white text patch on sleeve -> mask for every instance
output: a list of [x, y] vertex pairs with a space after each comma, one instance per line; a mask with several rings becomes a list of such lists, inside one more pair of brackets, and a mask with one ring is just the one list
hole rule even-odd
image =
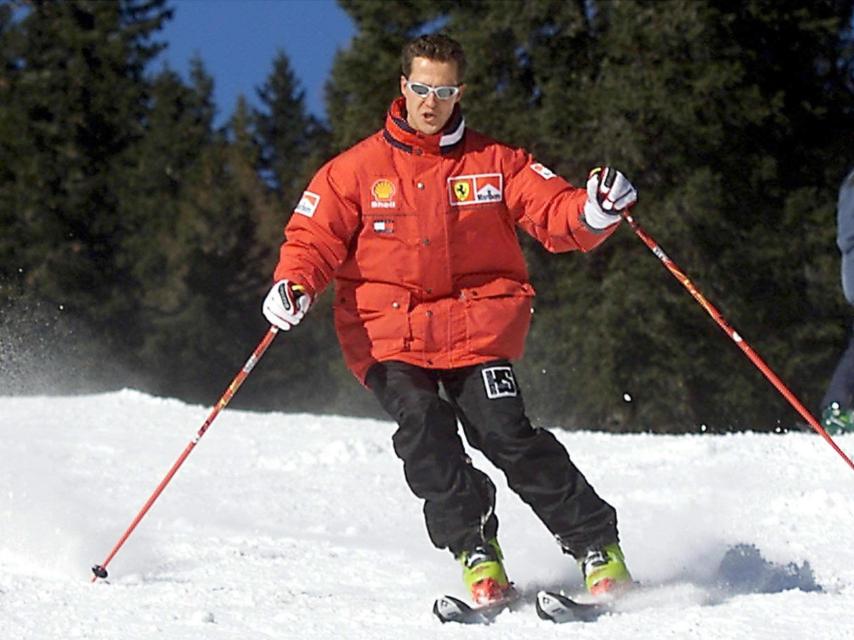
[[308, 217], [313, 216], [319, 203], [320, 196], [309, 191], [304, 191], [300, 200], [294, 211]]
[[551, 170], [540, 163], [535, 163], [529, 166], [532, 170], [546, 180], [556, 177], [556, 174]]

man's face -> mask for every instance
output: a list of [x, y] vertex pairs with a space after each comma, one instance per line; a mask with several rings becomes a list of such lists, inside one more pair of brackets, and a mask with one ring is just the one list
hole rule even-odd
[[408, 123], [417, 131], [426, 135], [432, 135], [441, 131], [452, 114], [454, 106], [462, 97], [464, 85], [460, 85], [460, 91], [447, 100], [440, 100], [433, 91], [425, 97], [420, 96], [407, 86], [407, 80], [412, 83], [419, 83], [431, 87], [458, 86], [457, 64], [453, 61], [443, 62], [421, 57], [414, 57], [409, 78], [402, 76], [400, 80], [401, 92], [405, 98]]

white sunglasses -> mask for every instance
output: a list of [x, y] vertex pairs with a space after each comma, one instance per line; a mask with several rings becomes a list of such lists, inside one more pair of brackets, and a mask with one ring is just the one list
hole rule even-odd
[[406, 87], [422, 99], [427, 99], [432, 92], [440, 100], [449, 100], [460, 92], [460, 86], [442, 86], [434, 87], [421, 83], [407, 80]]

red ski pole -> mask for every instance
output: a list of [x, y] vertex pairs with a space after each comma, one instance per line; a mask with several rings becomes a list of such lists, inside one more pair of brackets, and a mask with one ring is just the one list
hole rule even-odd
[[95, 582], [97, 578], [105, 579], [108, 575], [106, 568], [159, 496], [220, 412], [230, 401], [274, 339], [278, 331], [277, 327], [272, 325], [214, 407], [201, 427], [135, 517], [127, 529], [112, 549], [102, 564], [97, 564], [92, 567], [94, 575], [91, 581]]
[[721, 328], [738, 346], [751, 361], [798, 412], [818, 434], [822, 436], [844, 461], [854, 470], [854, 462], [845, 454], [828, 433], [781, 380], [751, 347], [724, 318], [720, 312], [704, 297], [687, 276], [667, 255], [653, 239], [640, 226], [633, 218], [628, 211], [624, 211], [623, 216], [637, 235], [670, 272], [688, 291], [697, 302], [702, 306]]

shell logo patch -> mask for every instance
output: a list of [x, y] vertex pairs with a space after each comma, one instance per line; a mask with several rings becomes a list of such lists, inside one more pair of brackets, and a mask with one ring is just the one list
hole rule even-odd
[[397, 207], [394, 197], [396, 193], [396, 187], [391, 179], [382, 178], [375, 181], [371, 188], [371, 193], [372, 197], [371, 204], [371, 208], [393, 208]]
[[312, 217], [316, 210], [320, 200], [320, 196], [319, 195], [309, 191], [304, 191], [301, 198], [294, 211], [308, 217]]
[[480, 174], [464, 176], [457, 176], [448, 178], [449, 199], [452, 206], [459, 206], [492, 202], [497, 202], [503, 200], [503, 175], [498, 173]]

